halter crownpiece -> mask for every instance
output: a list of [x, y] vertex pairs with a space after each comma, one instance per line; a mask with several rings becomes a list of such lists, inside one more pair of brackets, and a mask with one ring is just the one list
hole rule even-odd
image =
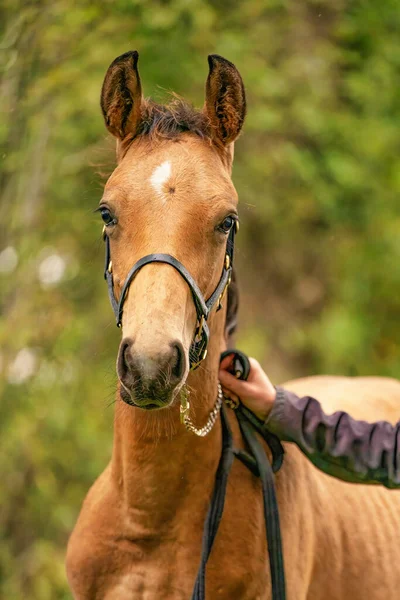
[[110, 250], [110, 240], [103, 227], [103, 236], [105, 243], [105, 258], [104, 277], [107, 282], [109, 299], [116, 318], [117, 327], [121, 327], [124, 303], [131, 284], [137, 274], [145, 265], [153, 263], [161, 263], [168, 264], [178, 271], [190, 288], [196, 310], [197, 317], [195, 330], [189, 353], [190, 369], [195, 370], [206, 357], [209, 338], [209, 330], [207, 321], [212, 308], [217, 304], [217, 311], [222, 308], [222, 302], [231, 281], [232, 273], [234, 249], [234, 237], [239, 228], [238, 221], [235, 221], [229, 233], [226, 248], [224, 263], [220, 279], [212, 295], [206, 300], [195, 281], [183, 264], [170, 254], [149, 254], [139, 259], [130, 270], [124, 282], [119, 299], [116, 299], [114, 292], [111, 255]]

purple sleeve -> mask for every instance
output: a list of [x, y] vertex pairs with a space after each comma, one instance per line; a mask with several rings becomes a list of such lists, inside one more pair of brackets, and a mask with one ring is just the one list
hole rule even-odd
[[384, 421], [373, 423], [355, 420], [345, 412], [338, 412], [327, 416], [323, 411], [320, 403], [315, 399], [307, 396], [300, 398], [292, 392], [277, 387], [277, 397], [273, 408], [264, 425], [270, 431], [274, 433], [282, 440], [296, 443], [302, 451], [318, 468], [331, 475], [355, 483], [380, 483], [389, 488], [400, 488], [400, 421], [394, 426]]

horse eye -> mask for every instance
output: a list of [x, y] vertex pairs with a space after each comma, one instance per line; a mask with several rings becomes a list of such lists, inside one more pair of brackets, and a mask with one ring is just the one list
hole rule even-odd
[[229, 233], [235, 221], [235, 219], [231, 216], [227, 216], [219, 226], [218, 229], [224, 233]]
[[102, 221], [107, 225], [114, 224], [115, 220], [110, 211], [108, 208], [102, 207], [100, 210]]

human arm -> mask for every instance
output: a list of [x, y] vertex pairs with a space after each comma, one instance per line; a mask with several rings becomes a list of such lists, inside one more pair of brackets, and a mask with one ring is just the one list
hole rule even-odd
[[373, 423], [355, 420], [345, 412], [337, 412], [331, 415], [326, 415], [318, 401], [308, 396], [300, 398], [293, 393], [279, 387], [274, 388], [257, 361], [250, 359], [251, 369], [248, 381], [239, 381], [227, 371], [228, 361], [221, 363], [220, 379], [223, 387], [228, 393], [235, 395], [264, 422], [264, 427], [279, 437], [280, 441], [287, 441], [295, 443], [314, 465], [326, 473], [344, 480], [356, 483], [379, 483], [389, 488], [400, 488], [400, 422], [394, 426], [384, 421]]

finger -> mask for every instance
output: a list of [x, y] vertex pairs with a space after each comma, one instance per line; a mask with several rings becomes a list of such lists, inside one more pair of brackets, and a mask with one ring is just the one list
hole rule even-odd
[[259, 373], [263, 370], [260, 364], [255, 358], [251, 357], [249, 357], [250, 368], [250, 372], [248, 377], [248, 381], [254, 381]]
[[237, 396], [232, 392], [226, 388], [222, 387], [223, 392], [223, 396], [226, 398], [230, 398], [232, 399]]
[[232, 364], [234, 353], [232, 353], [223, 358], [220, 364], [220, 369], [224, 369], [227, 370]]
[[221, 385], [227, 388], [239, 396], [243, 395], [244, 396], [248, 395], [249, 387], [248, 382], [238, 379], [233, 375], [227, 371], [223, 370], [219, 370], [219, 378]]

